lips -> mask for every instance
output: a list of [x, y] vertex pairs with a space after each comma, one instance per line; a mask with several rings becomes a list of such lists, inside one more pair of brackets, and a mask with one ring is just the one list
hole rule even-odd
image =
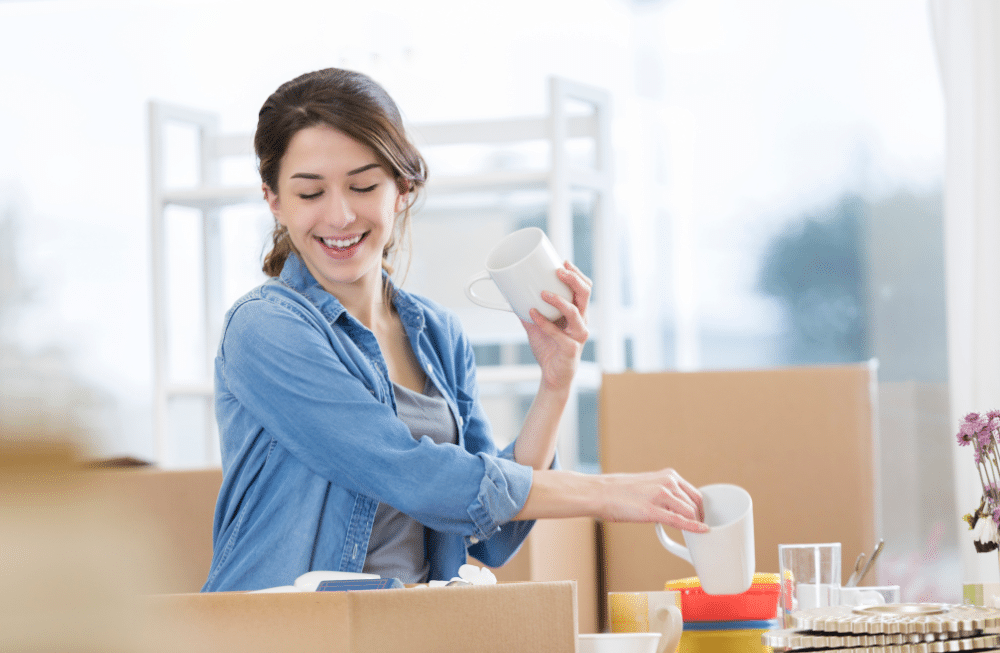
[[325, 238], [315, 237], [316, 240], [327, 255], [333, 258], [340, 259], [350, 258], [367, 238], [369, 232], [363, 233], [344, 238]]

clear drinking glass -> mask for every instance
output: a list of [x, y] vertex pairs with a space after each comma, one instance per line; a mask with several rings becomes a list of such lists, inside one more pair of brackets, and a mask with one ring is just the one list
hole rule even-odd
[[790, 614], [795, 611], [838, 604], [841, 579], [841, 543], [823, 543], [821, 544], [795, 544], [779, 545], [779, 564], [781, 583], [780, 604], [784, 627], [789, 628], [794, 626]]

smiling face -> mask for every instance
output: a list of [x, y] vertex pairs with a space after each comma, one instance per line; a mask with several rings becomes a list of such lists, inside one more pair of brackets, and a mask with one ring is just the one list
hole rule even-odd
[[303, 128], [293, 136], [281, 160], [277, 190], [264, 186], [265, 197], [277, 221], [287, 229], [293, 246], [310, 272], [326, 290], [343, 301], [347, 294], [357, 297], [357, 293], [380, 293], [383, 251], [392, 236], [396, 216], [406, 208], [407, 195], [400, 193], [392, 173], [384, 167], [371, 148], [327, 125]]

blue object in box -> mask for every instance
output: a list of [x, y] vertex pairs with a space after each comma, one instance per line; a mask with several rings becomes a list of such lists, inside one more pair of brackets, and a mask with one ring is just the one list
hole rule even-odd
[[391, 589], [399, 589], [404, 588], [403, 582], [396, 578], [380, 578], [376, 579], [327, 580], [319, 582], [316, 591], [351, 591], [368, 590]]

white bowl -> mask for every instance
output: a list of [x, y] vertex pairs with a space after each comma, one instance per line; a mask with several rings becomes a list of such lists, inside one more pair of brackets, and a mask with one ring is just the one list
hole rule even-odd
[[578, 634], [578, 653], [656, 653], [661, 635], [660, 633], [602, 633], [598, 634]]

